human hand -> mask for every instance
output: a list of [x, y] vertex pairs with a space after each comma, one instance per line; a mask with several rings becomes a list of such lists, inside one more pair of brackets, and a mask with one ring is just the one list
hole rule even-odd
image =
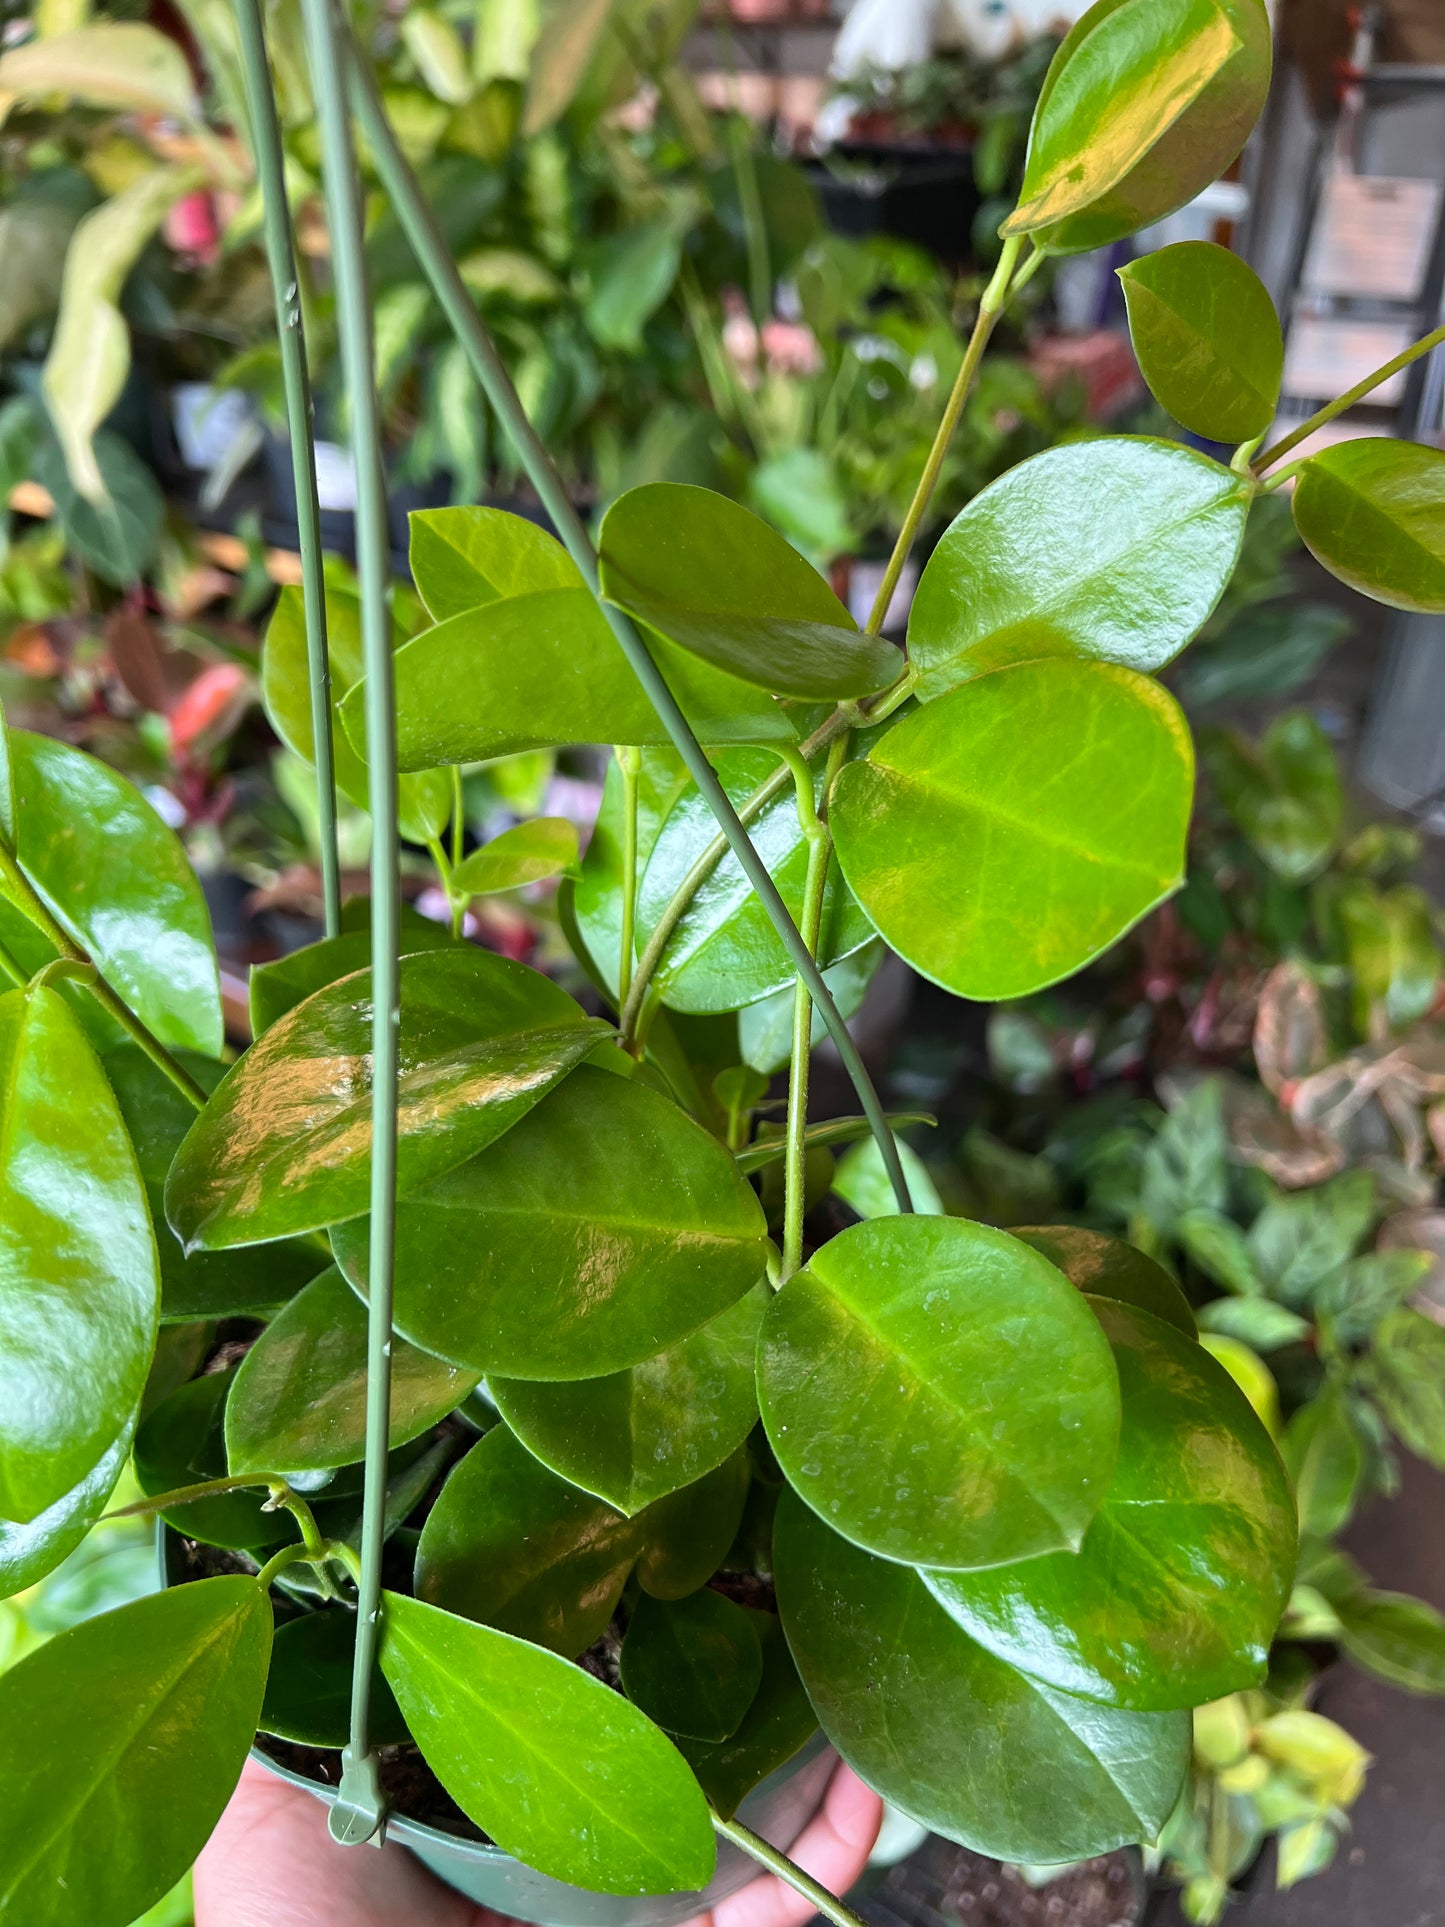
[[[197, 1863], [194, 1878], [196, 1927], [513, 1927], [505, 1918], [466, 1900], [438, 1882], [399, 1844], [380, 1849], [341, 1847], [330, 1838], [323, 1803], [249, 1760], [234, 1797]], [[861, 1873], [881, 1823], [882, 1802], [841, 1764], [829, 1783], [822, 1808], [789, 1852], [795, 1861], [831, 1891], [844, 1894]], [[811, 1904], [775, 1877], [764, 1875], [686, 1927], [800, 1927], [813, 1915]]]

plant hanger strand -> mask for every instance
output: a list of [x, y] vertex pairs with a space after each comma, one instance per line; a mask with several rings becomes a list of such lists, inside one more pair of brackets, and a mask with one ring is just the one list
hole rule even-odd
[[319, 501], [314, 448], [314, 414], [301, 305], [299, 269], [286, 194], [283, 147], [266, 50], [260, 0], [234, 0], [257, 176], [261, 187], [264, 239], [273, 286], [297, 514], [313, 736], [325, 929], [328, 938], [339, 934], [341, 906], [331, 691]]
[[1422, 357], [1445, 345], [1445, 325], [1442, 325], [1407, 348], [1367, 376], [1345, 393], [1310, 416], [1294, 430], [1255, 458], [1250, 465], [1252, 472], [1259, 475], [1303, 443], [1318, 430], [1367, 397], [1392, 377], [1412, 365]]
[[335, 1838], [355, 1845], [380, 1835], [385, 1811], [377, 1767], [369, 1745], [370, 1699], [379, 1628], [389, 1431], [396, 1192], [399, 1001], [399, 866], [395, 713], [388, 585], [387, 521], [362, 213], [345, 89], [344, 23], [331, 0], [302, 0], [320, 131], [343, 372], [351, 406], [351, 434], [357, 491], [356, 532], [361, 605], [369, 807], [371, 816], [372, 1094], [366, 1426], [361, 1557], [349, 1743], [343, 1754], [343, 1775], [329, 1824]]
[[462, 283], [418, 185], [394, 138], [373, 83], [353, 39], [349, 63], [354, 100], [379, 176], [419, 262], [565, 546], [592, 591], [622, 651], [722, 831], [822, 1015], [876, 1137], [900, 1210], [912, 1210], [899, 1152], [878, 1096], [846, 1025], [775, 884], [670, 689], [631, 620], [600, 597], [596, 552], [547, 449], [535, 433], [493, 342]]

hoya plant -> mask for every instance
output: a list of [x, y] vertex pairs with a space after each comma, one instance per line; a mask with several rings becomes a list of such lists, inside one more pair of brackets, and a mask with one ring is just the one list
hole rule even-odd
[[[1101, 0], [1062, 45], [1039, 102], [1021, 196], [872, 622], [860, 631], [812, 568], [741, 506], [667, 483], [623, 494], [590, 539], [481, 326], [337, 12], [305, 0], [358, 479], [359, 586], [353, 612], [329, 605], [310, 516], [300, 605], [282, 604], [267, 645], [266, 683], [278, 725], [315, 763], [323, 822], [339, 789], [366, 797], [374, 832], [370, 905], [342, 905], [332, 859], [325, 940], [255, 977], [253, 1045], [227, 1064], [206, 914], [177, 844], [126, 782], [72, 748], [11, 731], [0, 792], [4, 918], [0, 1164], [0, 1571], [15, 1590], [53, 1566], [100, 1515], [127, 1457], [164, 1523], [166, 1590], [56, 1637], [0, 1681], [0, 1908], [17, 1920], [120, 1927], [169, 1888], [206, 1840], [253, 1745], [326, 1793], [334, 1836], [353, 1845], [442, 1806], [453, 1834], [573, 1886], [697, 1907], [723, 1835], [847, 1923], [849, 1912], [735, 1815], [745, 1795], [823, 1735], [894, 1806], [949, 1837], [1010, 1860], [1052, 1863], [1159, 1836], [1181, 1796], [1194, 1708], [1261, 1683], [1297, 1563], [1297, 1509], [1276, 1447], [1162, 1268], [1123, 1242], [1049, 1224], [1016, 1233], [914, 1210], [899, 1150], [844, 1020], [884, 948], [960, 998], [1015, 998], [1077, 971], [1181, 884], [1195, 769], [1187, 722], [1154, 674], [1190, 643], [1227, 586], [1252, 508], [1300, 439], [1263, 449], [1280, 384], [1279, 328], [1248, 271], [1217, 248], [1177, 249], [1137, 269], [1130, 295], [1140, 360], [1177, 419], [1240, 450], [1228, 466], [1166, 440], [1107, 438], [1038, 455], [986, 489], [945, 535], [918, 589], [905, 657], [877, 632], [995, 321], [1041, 260], [1122, 237], [1187, 200], [1236, 156], [1265, 98], [1270, 38], [1262, 0]], [[410, 561], [426, 622], [393, 624], [352, 112], [409, 242], [562, 538], [484, 508], [416, 516]], [[616, 745], [600, 826], [563, 896], [566, 929], [595, 990], [588, 1009], [546, 977], [399, 914], [398, 837], [435, 843], [457, 902], [483, 882], [573, 868], [564, 839], [545, 824], [476, 851], [453, 842], [457, 770], [519, 749], [579, 743]], [[1295, 463], [1294, 515], [1324, 564], [1368, 594], [1410, 608], [1445, 609], [1445, 455], [1369, 440]], [[303, 510], [312, 503], [304, 352], [259, 11], [239, 4]], [[863, 1132], [874, 1136], [894, 1207], [833, 1234], [808, 1212], [810, 1156]], [[856, 1087], [861, 1118], [809, 1120], [815, 1011]], [[768, 1076], [786, 1065], [786, 1119], [767, 1114]]]

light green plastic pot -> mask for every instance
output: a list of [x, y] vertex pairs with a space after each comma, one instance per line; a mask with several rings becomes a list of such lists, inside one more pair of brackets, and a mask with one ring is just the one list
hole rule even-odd
[[[387, 1820], [387, 1839], [404, 1845], [439, 1879], [474, 1902], [504, 1915], [550, 1927], [675, 1927], [739, 1890], [760, 1872], [755, 1862], [730, 1842], [720, 1839], [715, 1877], [702, 1892], [640, 1896], [607, 1895], [576, 1887], [535, 1871], [495, 1846], [464, 1839], [401, 1816]], [[819, 1731], [788, 1761], [759, 1784], [740, 1805], [737, 1818], [782, 1851], [791, 1847], [819, 1808], [838, 1757]], [[282, 1766], [258, 1747], [251, 1754], [265, 1769], [330, 1805], [336, 1790]], [[179, 1581], [176, 1535], [162, 1523], [157, 1537], [163, 1586]]]
[[[462, 1839], [397, 1815], [387, 1820], [387, 1839], [404, 1844], [434, 1875], [469, 1899], [503, 1915], [549, 1927], [674, 1927], [727, 1898], [760, 1873], [757, 1863], [729, 1842], [720, 1838], [716, 1873], [703, 1892], [639, 1896], [607, 1895], [572, 1886], [535, 1871], [496, 1847]], [[797, 1755], [760, 1784], [739, 1807], [738, 1818], [778, 1848], [788, 1849], [817, 1811], [838, 1758], [819, 1732]], [[284, 1768], [257, 1749], [252, 1755], [271, 1771], [331, 1805], [335, 1792]]]

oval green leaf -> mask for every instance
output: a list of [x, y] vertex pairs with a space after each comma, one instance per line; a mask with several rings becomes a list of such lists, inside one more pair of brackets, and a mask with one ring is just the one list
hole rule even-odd
[[777, 1616], [760, 1612], [749, 1615], [756, 1620], [762, 1656], [762, 1679], [753, 1700], [736, 1731], [723, 1743], [708, 1743], [679, 1737], [678, 1744], [715, 1811], [730, 1819], [748, 1794], [765, 1778], [792, 1759], [814, 1738], [821, 1745], [817, 1720], [794, 1663]]
[[103, 1513], [129, 1457], [135, 1427], [132, 1418], [97, 1463], [74, 1488], [25, 1525], [0, 1519], [0, 1600], [8, 1599], [36, 1584], [73, 1552]]
[[989, 1002], [1019, 997], [1066, 977], [1098, 955], [1182, 883], [1195, 765], [1187, 724], [1173, 699], [1154, 682], [1113, 665], [1055, 660], [1018, 664], [963, 685], [887, 731], [866, 760], [845, 765], [833, 789], [830, 817], [843, 874], [882, 937], [922, 974], [961, 996]]
[[750, 510], [708, 489], [663, 481], [630, 490], [608, 509], [599, 536], [601, 586], [607, 598], [671, 642], [745, 681], [790, 698], [839, 701], [875, 693], [899, 678], [904, 665], [894, 645], [862, 633], [821, 575], [784, 538]]
[[[758, 1002], [793, 982], [794, 968], [763, 907], [730, 851], [696, 892], [665, 947], [655, 975], [666, 1005], [693, 1014], [730, 1012]], [[717, 822], [695, 786], [688, 784], [676, 799], [656, 835], [639, 890], [637, 916], [639, 949], [643, 948], [679, 885], [717, 834]], [[796, 795], [791, 784], [748, 825], [748, 833], [795, 920], [801, 916], [809, 849], [798, 815]], [[870, 923], [834, 868], [826, 886], [818, 956], [829, 966], [863, 948], [874, 935]], [[777, 768], [776, 758], [765, 750], [740, 749], [716, 758], [717, 771], [734, 805], [742, 804]], [[815, 777], [821, 795], [823, 766], [820, 760]]]
[[452, 873], [451, 884], [455, 894], [473, 896], [504, 891], [557, 876], [578, 876], [580, 868], [577, 828], [569, 819], [554, 817], [538, 817], [506, 830], [466, 858]]
[[[421, 633], [398, 652], [395, 667], [399, 766], [406, 771], [497, 757], [541, 747], [593, 742], [664, 746], [670, 739], [593, 596], [578, 575], [573, 586], [534, 591], [485, 603]], [[660, 640], [653, 653], [696, 732], [705, 743], [796, 740], [796, 730], [769, 695]], [[340, 705], [343, 722], [353, 741], [364, 741], [364, 685], [357, 685]]]
[[[265, 637], [262, 662], [262, 692], [268, 716], [287, 746], [310, 766], [314, 751], [312, 714], [303, 594], [297, 586], [282, 587]], [[343, 699], [364, 673], [360, 598], [353, 584], [333, 578], [327, 581], [325, 596], [328, 652], [332, 675], [333, 753], [336, 785], [342, 794], [364, 811], [370, 806], [363, 732], [352, 742], [341, 723]], [[419, 842], [441, 835], [451, 811], [451, 781], [447, 772], [436, 769], [433, 763], [400, 766], [421, 772], [400, 777], [398, 792], [399, 826], [403, 836]], [[407, 633], [398, 613], [393, 620], [392, 645], [398, 652], [406, 645]]]
[[724, 1463], [744, 1441], [758, 1417], [753, 1364], [759, 1327], [769, 1297], [760, 1283], [736, 1304], [673, 1347], [629, 1369], [598, 1378], [551, 1385], [490, 1376], [487, 1388], [506, 1421], [529, 1451], [560, 1476], [631, 1516]]
[[1181, 0], [1167, 8], [1152, 0], [1100, 0], [1072, 29], [1053, 60], [1036, 108], [1020, 207], [1005, 225], [1005, 233], [1032, 232], [1038, 245], [1055, 254], [1090, 251], [1124, 239], [1184, 205], [1220, 176], [1240, 152], [1267, 99], [1272, 69], [1272, 29], [1262, 0]]
[[[636, 1365], [694, 1332], [749, 1292], [765, 1269], [765, 1222], [758, 1201], [725, 1148], [667, 1099], [641, 1085], [584, 1065], [490, 1149], [400, 1202], [396, 1230], [395, 1325], [414, 1344], [476, 1372], [547, 1381], [598, 1377]], [[364, 1292], [369, 1258], [367, 1220], [336, 1227], [332, 1242], [338, 1262], [353, 1285]]]
[[718, 1744], [735, 1734], [762, 1683], [762, 1650], [756, 1622], [760, 1617], [706, 1586], [683, 1600], [664, 1602], [643, 1597], [631, 1613], [620, 1656], [622, 1686], [632, 1702], [668, 1733]]
[[[334, 1266], [313, 1280], [265, 1329], [239, 1366], [226, 1405], [225, 1434], [229, 1471], [307, 1471], [353, 1464], [364, 1456], [366, 1431], [367, 1314]], [[476, 1375], [463, 1372], [393, 1336], [391, 1352], [390, 1445], [395, 1448], [421, 1435], [449, 1414], [476, 1385]]]
[[1111, 662], [1140, 672], [1158, 670], [1188, 644], [1212, 613], [1238, 562], [1252, 490], [1250, 482], [1195, 451], [1147, 438], [1115, 437], [1058, 446], [1017, 466], [976, 496], [945, 533], [924, 571], [909, 619], [909, 649], [917, 694], [926, 703], [969, 679], [1008, 664], [1058, 656]]
[[741, 1454], [702, 1480], [630, 1519], [546, 1470], [503, 1425], [495, 1427], [455, 1466], [425, 1523], [418, 1548], [415, 1588], [419, 1598], [574, 1658], [605, 1631], [633, 1569], [646, 1594], [663, 1599], [683, 1598], [704, 1584], [727, 1552], [738, 1526], [749, 1479]]
[[29, 880], [60, 924], [84, 947], [109, 983], [163, 1044], [216, 1057], [224, 1041], [219, 980], [208, 909], [198, 880], [179, 840], [130, 782], [94, 758], [63, 742], [12, 729], [9, 738], [17, 816], [16, 857]]
[[1243, 443], [1263, 435], [1273, 423], [1280, 395], [1284, 363], [1283, 331], [1271, 297], [1256, 273], [1230, 250], [1212, 242], [1191, 240], [1143, 256], [1119, 270], [1128, 309], [1131, 337], [1142, 373], [1156, 400], [1185, 428], [1214, 442]]
[[[371, 961], [370, 928], [348, 929], [344, 925], [341, 935], [305, 946], [270, 963], [250, 968], [249, 1002], [253, 1039], [258, 1037], [313, 993], [358, 971], [369, 969]], [[400, 956], [455, 947], [457, 943], [446, 926], [433, 923], [404, 907], [399, 937]], [[370, 910], [367, 899], [355, 900], [363, 910]]]
[[[159, 1261], [163, 1324], [268, 1312], [285, 1303], [317, 1274], [319, 1256], [314, 1247], [289, 1243], [266, 1248], [187, 1254], [165, 1218], [163, 1186], [177, 1151], [197, 1116], [194, 1107], [139, 1047], [128, 1042], [105, 1052], [102, 1061], [134, 1148], [147, 1197]], [[223, 1065], [194, 1053], [182, 1053], [179, 1060], [204, 1091], [212, 1091], [225, 1073]]]
[[1190, 1708], [1260, 1683], [1293, 1577], [1298, 1540], [1292, 1496], [1274, 1444], [1233, 1380], [1201, 1347], [1146, 1312], [1100, 1298], [1093, 1301], [1118, 1366], [1123, 1415], [1117, 1472], [1077, 1554], [1057, 1554], [985, 1573], [924, 1573], [925, 1584], [955, 1620], [987, 1650], [1055, 1688], [1106, 1704], [1145, 1712]]
[[845, 1759], [885, 1800], [933, 1830], [989, 1856], [1025, 1863], [1058, 1863], [1157, 1838], [1178, 1797], [1189, 1762], [1191, 1725], [1188, 1713], [1130, 1713], [1085, 1702], [1029, 1678], [979, 1646], [933, 1601], [916, 1571], [870, 1557], [831, 1531], [786, 1490], [778, 1507], [774, 1554], [780, 1609], [789, 1644], [824, 1730]]
[[[278, 1627], [275, 1633], [262, 1708], [257, 1723], [260, 1732], [301, 1745], [331, 1749], [342, 1749], [350, 1739], [350, 1712], [356, 1625], [356, 1613], [344, 1607], [335, 1606], [309, 1613]], [[378, 1664], [373, 1673], [369, 1733], [374, 1745], [398, 1745], [411, 1739], [390, 1687]]]
[[1343, 818], [1343, 792], [1335, 751], [1316, 718], [1304, 709], [1278, 716], [1256, 743], [1236, 732], [1212, 728], [1201, 739], [1206, 766], [1225, 807], [1245, 837], [1272, 871], [1288, 884], [1303, 884], [1319, 873], [1339, 841]]
[[1310, 458], [1301, 472], [1292, 497], [1295, 523], [1306, 545], [1327, 570], [1364, 595], [1400, 610], [1445, 613], [1445, 451], [1383, 437], [1343, 442]]
[[1119, 1391], [1110, 1350], [1086, 1302], [1045, 1259], [999, 1230], [955, 1218], [899, 1217], [852, 1226], [828, 1243], [775, 1296], [764, 1320], [758, 1355], [759, 1399], [768, 1438], [791, 1485], [834, 1529], [881, 1556], [915, 1565], [985, 1567], [1079, 1545], [1106, 1492], [1118, 1449]]
[[1041, 1253], [1082, 1292], [1145, 1310], [1192, 1339], [1197, 1337], [1196, 1319], [1183, 1292], [1161, 1264], [1124, 1241], [1081, 1226], [1059, 1225], [1036, 1227], [1011, 1227], [1011, 1235]]
[[557, 588], [575, 587], [579, 579], [576, 569], [555, 537], [526, 518], [484, 506], [459, 506], [411, 513], [409, 559], [415, 587], [435, 624], [500, 599]]
[[1398, 1593], [1367, 1591], [1337, 1604], [1342, 1629], [1341, 1641], [1347, 1653], [1366, 1672], [1406, 1691], [1437, 1696], [1445, 1693], [1445, 1619], [1426, 1602]]
[[94, 1052], [66, 1002], [50, 988], [38, 986], [0, 996], [0, 1363], [0, 1518], [25, 1526], [41, 1518], [89, 1475], [134, 1417], [156, 1340], [160, 1286], [156, 1250], [140, 1174], [117, 1104]]
[[[198, 1483], [227, 1477], [224, 1425], [226, 1400], [236, 1372], [234, 1368], [193, 1379], [168, 1396], [146, 1417], [135, 1438], [134, 1465], [138, 1483], [147, 1496], [155, 1497]], [[294, 1516], [283, 1509], [268, 1509], [268, 1493], [260, 1487], [196, 1500], [161, 1515], [167, 1524], [184, 1536], [224, 1548], [250, 1551], [300, 1539]]]
[[[269, 1029], [226, 1076], [180, 1147], [165, 1187], [166, 1214], [187, 1250], [259, 1243], [341, 1222], [365, 1211], [369, 1203], [372, 1015], [369, 971], [362, 971], [316, 993]], [[400, 1080], [398, 1103], [399, 1188], [404, 1192], [462, 1161], [509, 1129], [609, 1033], [541, 974], [480, 949], [465, 947], [411, 956], [401, 960]]]
[[0, 1780], [7, 1792], [0, 1809], [0, 1915], [28, 1927], [102, 1927], [132, 1921], [161, 1898], [185, 1873], [212, 1832], [239, 1778], [260, 1713], [271, 1641], [271, 1606], [252, 1578], [224, 1576], [196, 1582], [86, 1621], [52, 1640], [0, 1678]]
[[381, 1660], [405, 1717], [432, 1769], [458, 1804], [503, 1850], [552, 1877], [601, 1892], [639, 1894], [703, 1888], [711, 1877], [717, 1855], [704, 1796], [680, 1755], [660, 1731], [620, 1695], [556, 1655], [401, 1595], [385, 1594]]

